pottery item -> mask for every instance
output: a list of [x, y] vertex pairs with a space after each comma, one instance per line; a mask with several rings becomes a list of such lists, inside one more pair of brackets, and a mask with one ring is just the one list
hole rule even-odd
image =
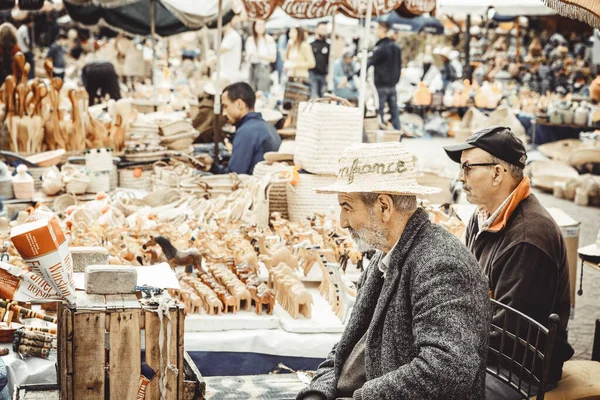
[[20, 199], [30, 199], [33, 197], [34, 189], [34, 180], [32, 176], [27, 173], [27, 167], [22, 164], [17, 167], [17, 174], [13, 178], [13, 187], [15, 198]]
[[586, 102], [582, 102], [575, 110], [574, 121], [573, 121], [575, 125], [584, 126], [588, 124], [589, 113], [589, 109]]
[[64, 185], [60, 175], [60, 172], [56, 166], [51, 166], [53, 167], [47, 169], [42, 176], [42, 190], [46, 195], [51, 196], [55, 195], [63, 189]]

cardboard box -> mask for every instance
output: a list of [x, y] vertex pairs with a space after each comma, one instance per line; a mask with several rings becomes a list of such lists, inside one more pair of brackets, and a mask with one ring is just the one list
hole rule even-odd
[[553, 218], [559, 227], [566, 243], [569, 270], [571, 309], [571, 319], [574, 318], [575, 298], [577, 279], [578, 251], [579, 246], [580, 224], [565, 213], [562, 209], [556, 208], [547, 208], [547, 210]]

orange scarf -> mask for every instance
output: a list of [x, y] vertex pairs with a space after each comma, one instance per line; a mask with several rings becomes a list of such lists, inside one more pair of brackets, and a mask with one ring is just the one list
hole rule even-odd
[[504, 229], [510, 217], [521, 201], [527, 198], [531, 193], [531, 187], [529, 178], [525, 177], [516, 188], [510, 201], [504, 208], [498, 216], [492, 225], [488, 230], [490, 232], [498, 232]]

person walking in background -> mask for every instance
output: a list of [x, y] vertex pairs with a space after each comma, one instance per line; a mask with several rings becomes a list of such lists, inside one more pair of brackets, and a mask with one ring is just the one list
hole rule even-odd
[[287, 72], [289, 80], [299, 81], [307, 83], [309, 78], [309, 70], [315, 67], [315, 59], [311, 47], [306, 40], [306, 32], [301, 28], [291, 28], [290, 33], [286, 57], [284, 68]]
[[278, 74], [278, 80], [279, 84], [283, 84], [284, 78], [284, 63], [286, 56], [286, 52], [288, 43], [289, 33], [290, 30], [288, 28], [287, 32], [283, 33], [278, 37], [277, 44], [277, 54], [276, 67]]
[[261, 91], [268, 95], [272, 82], [270, 76], [270, 64], [276, 61], [276, 55], [277, 51], [275, 41], [270, 35], [266, 34], [265, 21], [258, 20], [253, 23], [252, 30], [252, 35], [247, 39], [245, 48], [247, 60], [250, 65], [249, 84], [256, 91]]
[[233, 81], [237, 80], [239, 77], [241, 67], [242, 53], [242, 37], [234, 28], [232, 22], [224, 27], [224, 34], [220, 48], [220, 63], [221, 69], [228, 78]]
[[311, 98], [319, 98], [324, 96], [327, 86], [327, 77], [329, 64], [330, 42], [327, 38], [327, 23], [323, 22], [319, 22], [316, 28], [315, 36], [311, 43], [312, 50], [315, 61], [315, 67], [309, 71], [309, 77], [311, 88]]
[[32, 50], [32, 41], [31, 39], [33, 35], [33, 20], [29, 16], [17, 30], [17, 43], [21, 51], [24, 55], [27, 63], [29, 63], [31, 68], [29, 72], [28, 79], [33, 79], [35, 76], [35, 63], [34, 56]]
[[0, 24], [0, 82], [4, 82], [5, 78], [13, 73], [12, 68], [14, 55], [19, 51], [19, 47], [17, 44], [17, 31], [13, 24], [7, 23]]
[[376, 33], [378, 41], [372, 55], [368, 61], [368, 68], [372, 66], [375, 68], [374, 81], [379, 97], [379, 113], [382, 121], [383, 127], [388, 127], [384, 119], [386, 102], [391, 116], [391, 123], [396, 130], [400, 129], [399, 109], [398, 108], [396, 86], [399, 81], [401, 69], [401, 50], [399, 46], [387, 36], [390, 29], [389, 24], [382, 22], [378, 22]]
[[53, 76], [64, 80], [66, 65], [65, 56], [68, 39], [65, 34], [62, 33], [57, 36], [56, 41], [50, 48], [47, 54], [47, 58], [52, 59], [53, 63]]
[[341, 58], [336, 60], [333, 65], [333, 72], [334, 94], [339, 97], [356, 102], [359, 96], [359, 92], [354, 78], [360, 67], [354, 60], [354, 48], [345, 48]]

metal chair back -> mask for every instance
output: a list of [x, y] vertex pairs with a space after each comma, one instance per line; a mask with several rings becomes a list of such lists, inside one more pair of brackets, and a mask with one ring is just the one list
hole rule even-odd
[[560, 319], [557, 314], [550, 314], [548, 322], [548, 328], [517, 310], [495, 300], [491, 298], [492, 317], [488, 358], [486, 372], [510, 387], [527, 399], [535, 394], [537, 400], [543, 400], [545, 392], [556, 334]]

